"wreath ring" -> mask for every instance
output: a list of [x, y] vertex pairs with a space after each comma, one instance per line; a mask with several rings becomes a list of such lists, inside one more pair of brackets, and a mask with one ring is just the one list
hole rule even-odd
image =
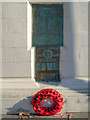
[[[44, 116], [49, 116], [54, 115], [61, 111], [63, 103], [63, 97], [61, 97], [61, 94], [55, 90], [51, 89], [44, 89], [36, 93], [32, 99], [33, 108], [36, 113], [39, 114], [43, 115]], [[45, 98], [49, 98], [53, 100], [53, 102], [54, 102], [52, 106], [48, 108], [47, 107], [43, 107], [41, 104], [41, 102], [43, 102]]]

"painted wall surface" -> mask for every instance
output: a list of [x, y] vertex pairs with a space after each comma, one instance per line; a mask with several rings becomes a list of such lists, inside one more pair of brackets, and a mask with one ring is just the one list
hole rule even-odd
[[[3, 3], [2, 6], [2, 56], [2, 76], [5, 77], [31, 77], [31, 50], [27, 51], [27, 18], [28, 20], [27, 13], [27, 3], [11, 3], [7, 2], [9, 3]], [[60, 48], [61, 50], [61, 58], [60, 56], [61, 62], [61, 77], [67, 78], [78, 77], [87, 77], [88, 73], [88, 27], [88, 3], [65, 3], [64, 6], [64, 46]]]
[[29, 77], [31, 76], [30, 61], [30, 51], [27, 51], [27, 3], [12, 3], [8, 2], [10, 3], [3, 3], [2, 6], [2, 42], [2, 62], [3, 60], [2, 69], [2, 76], [5, 77]]
[[85, 77], [88, 76], [88, 3], [79, 3], [75, 2], [77, 3], [65, 3], [64, 8], [65, 8], [64, 13], [64, 21], [65, 19], [64, 26], [64, 47], [62, 47], [62, 53], [63, 55], [61, 56], [62, 60], [61, 59], [62, 63], [62, 67], [64, 74], [63, 76], [67, 78], [68, 77], [74, 77], [78, 76], [83, 77], [81, 76]]

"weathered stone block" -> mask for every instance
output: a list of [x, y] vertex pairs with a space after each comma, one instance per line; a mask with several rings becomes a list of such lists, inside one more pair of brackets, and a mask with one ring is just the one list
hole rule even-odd
[[88, 112], [88, 97], [70, 97], [72, 98], [67, 98], [67, 112]]
[[3, 63], [2, 68], [2, 76], [5, 77], [30, 77], [31, 75], [31, 70], [30, 63]]
[[25, 42], [27, 42], [26, 37], [26, 32], [22, 34], [23, 33], [4, 33], [3, 31], [3, 34], [2, 41], [3, 39], [2, 43], [3, 47], [13, 47], [11, 48], [16, 47], [22, 47], [26, 48], [27, 47], [27, 43]]
[[27, 3], [23, 2], [3, 2], [2, 7], [2, 12], [3, 16], [1, 17], [6, 18], [15, 17], [13, 18], [18, 17], [26, 17], [27, 13], [26, 15], [27, 7]]
[[14, 18], [10, 18], [2, 19], [2, 32], [7, 33], [25, 33], [26, 31], [26, 18], [22, 17], [17, 17], [19, 18], [16, 17]]
[[7, 64], [7, 62], [12, 63], [10, 62], [15, 63], [16, 62], [17, 63], [21, 63], [19, 62], [24, 63], [29, 62], [30, 64], [30, 57], [31, 59], [30, 52], [31, 51], [27, 51], [26, 48], [3, 48], [2, 51], [2, 62], [6, 62]]

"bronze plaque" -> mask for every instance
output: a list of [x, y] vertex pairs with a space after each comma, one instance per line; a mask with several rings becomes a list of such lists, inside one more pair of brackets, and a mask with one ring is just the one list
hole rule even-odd
[[51, 80], [52, 81], [58, 81], [60, 80], [60, 76], [59, 73], [60, 75], [59, 71], [60, 67], [59, 63], [60, 59], [60, 48], [58, 47], [36, 47], [36, 62], [35, 67], [36, 65], [35, 69], [36, 67], [36, 80], [41, 80], [45, 81], [43, 80], [47, 81]]

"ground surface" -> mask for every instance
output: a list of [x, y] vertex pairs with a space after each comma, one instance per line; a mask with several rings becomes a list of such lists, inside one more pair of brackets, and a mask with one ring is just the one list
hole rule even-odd
[[[83, 118], [81, 119], [85, 118], [89, 118], [89, 113], [71, 113], [72, 115], [73, 116], [69, 118]], [[61, 114], [56, 114], [58, 115], [50, 116], [44, 116], [34, 115], [30, 115], [29, 118], [61, 118], [61, 116], [59, 115]], [[3, 114], [2, 117], [3, 118], [18, 118], [20, 116], [16, 115], [7, 115]], [[62, 117], [63, 118], [67, 118], [67, 116], [68, 115], [64, 114], [66, 116]]]

